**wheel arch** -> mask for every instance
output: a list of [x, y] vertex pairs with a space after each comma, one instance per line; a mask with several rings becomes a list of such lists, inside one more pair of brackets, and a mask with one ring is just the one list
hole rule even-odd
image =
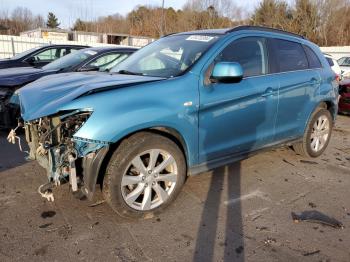
[[322, 108], [326, 109], [330, 112], [334, 122], [337, 112], [337, 107], [332, 101], [328, 100], [321, 100], [315, 105], [307, 117], [307, 121], [305, 121], [305, 124], [304, 124], [302, 129], [300, 129], [300, 134], [304, 134], [306, 131], [307, 126], [310, 121], [312, 116], [318, 108]]
[[[84, 181], [87, 180], [90, 182], [85, 184], [82, 191], [90, 200], [92, 199], [95, 191], [96, 184], [99, 183], [102, 190], [103, 181], [107, 166], [113, 154], [118, 148], [121, 142], [126, 139], [138, 133], [143, 132], [148, 132], [160, 135], [166, 137], [175, 143], [180, 149], [183, 153], [186, 160], [186, 168], [188, 167], [189, 159], [189, 152], [188, 146], [185, 140], [181, 134], [175, 129], [170, 127], [164, 126], [156, 126], [152, 127], [136, 130], [124, 136], [117, 141], [105, 148], [102, 148], [96, 155], [97, 157], [89, 161], [87, 158], [84, 158], [82, 165], [84, 176]], [[103, 153], [100, 154], [98, 153], [103, 150]]]

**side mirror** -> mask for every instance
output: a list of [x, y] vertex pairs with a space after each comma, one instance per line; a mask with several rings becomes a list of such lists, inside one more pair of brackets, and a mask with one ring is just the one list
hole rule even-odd
[[28, 64], [32, 65], [35, 64], [36, 60], [35, 61], [35, 57], [30, 57], [25, 60]]
[[78, 71], [81, 72], [98, 71], [101, 69], [97, 66], [94, 66], [88, 65], [90, 66], [85, 66], [79, 69]]
[[243, 78], [243, 69], [239, 63], [233, 62], [220, 62], [216, 64], [215, 63], [210, 79], [213, 82], [231, 83], [235, 83], [240, 82]]

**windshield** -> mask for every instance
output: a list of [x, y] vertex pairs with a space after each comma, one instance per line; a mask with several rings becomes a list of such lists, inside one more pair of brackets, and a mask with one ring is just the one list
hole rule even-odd
[[350, 66], [350, 57], [343, 57], [341, 58], [337, 61], [340, 66]]
[[16, 56], [14, 56], [9, 59], [19, 59], [37, 50], [41, 48], [40, 46], [38, 47], [32, 48], [28, 50], [15, 55]]
[[112, 69], [111, 72], [116, 72], [124, 74], [131, 74], [152, 76], [169, 78], [170, 77], [174, 77], [182, 74], [196, 62], [202, 55], [205, 51], [217, 41], [218, 37], [217, 35], [207, 35], [175, 35], [162, 38], [141, 49], [132, 55], [127, 59]]
[[67, 55], [60, 58], [42, 67], [45, 70], [61, 70], [76, 66], [90, 57], [96, 55], [97, 53], [96, 51], [90, 50], [79, 50]]

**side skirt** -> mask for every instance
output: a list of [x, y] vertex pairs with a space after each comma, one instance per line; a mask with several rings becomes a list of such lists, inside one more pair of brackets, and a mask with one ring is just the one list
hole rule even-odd
[[285, 146], [290, 146], [295, 143], [300, 142], [302, 138], [298, 137], [300, 138], [295, 138], [284, 140], [281, 144], [281, 142], [270, 144], [267, 145], [262, 148], [249, 152], [242, 152], [226, 156], [206, 162], [200, 164], [189, 168], [188, 172], [188, 176], [198, 175], [199, 174], [212, 170], [221, 166], [222, 166], [237, 162], [241, 160], [246, 159], [259, 153], [269, 151], [272, 149], [279, 148]]

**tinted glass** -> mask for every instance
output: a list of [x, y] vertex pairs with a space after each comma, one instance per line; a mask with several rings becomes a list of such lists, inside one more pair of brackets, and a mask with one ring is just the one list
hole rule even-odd
[[52, 61], [57, 59], [60, 58], [60, 49], [55, 48], [53, 49], [48, 49], [33, 56], [35, 59], [35, 61]]
[[328, 57], [325, 57], [330, 66], [334, 66], [334, 63], [332, 59]]
[[284, 72], [300, 70], [308, 69], [308, 61], [304, 50], [301, 44], [290, 41], [282, 40], [278, 39], [274, 39], [273, 42], [275, 54], [279, 71], [280, 72]]
[[97, 53], [96, 51], [83, 49], [84, 50], [77, 51], [64, 56], [61, 58], [53, 62], [48, 64], [43, 67], [44, 70], [61, 70], [71, 68], [78, 65], [92, 56], [96, 55]]
[[97, 58], [88, 64], [87, 66], [99, 67], [99, 71], [105, 71], [110, 69], [124, 60], [131, 54], [128, 53], [109, 53]]
[[338, 60], [338, 64], [341, 66], [350, 66], [350, 57], [343, 57]]
[[243, 69], [244, 77], [263, 75], [267, 73], [268, 64], [267, 63], [267, 56], [266, 39], [262, 38], [252, 37], [248, 37], [246, 38], [238, 39], [227, 46], [219, 55], [214, 62], [236, 62], [240, 64]]
[[309, 47], [308, 46], [304, 46], [305, 52], [306, 53], [309, 64], [309, 68], [321, 68], [322, 66], [317, 56], [313, 50]]

